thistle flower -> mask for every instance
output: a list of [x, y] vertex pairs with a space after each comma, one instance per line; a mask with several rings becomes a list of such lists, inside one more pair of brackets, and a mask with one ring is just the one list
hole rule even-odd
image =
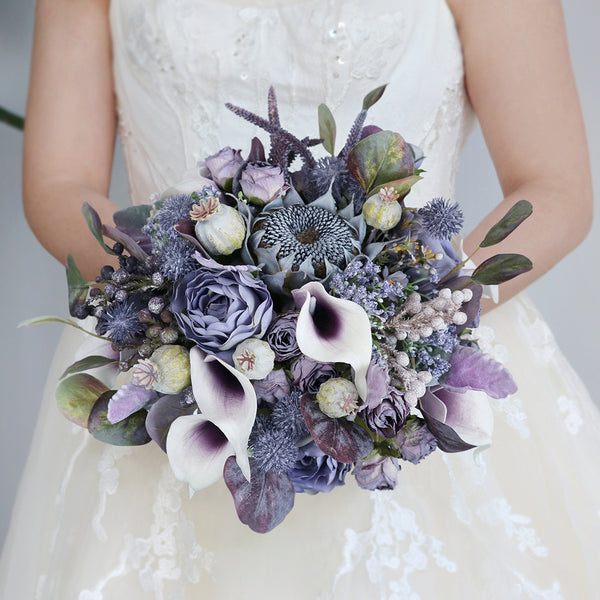
[[459, 233], [463, 225], [463, 214], [458, 204], [453, 203], [443, 198], [435, 198], [417, 212], [422, 219], [423, 225], [429, 234], [440, 240], [449, 240], [455, 235]]
[[140, 307], [138, 303], [128, 299], [121, 302], [116, 302], [111, 305], [105, 307], [103, 314], [99, 319], [96, 329], [100, 335], [106, 335], [117, 344], [122, 346], [133, 341], [145, 329], [138, 319], [138, 314]]
[[295, 464], [298, 455], [298, 451], [294, 437], [292, 432], [286, 430], [276, 429], [271, 426], [263, 427], [253, 438], [252, 455], [254, 459], [254, 464], [259, 472], [273, 472], [278, 474], [285, 473], [291, 469]]
[[290, 394], [279, 400], [274, 407], [271, 418], [274, 427], [287, 432], [296, 442], [309, 435], [305, 422], [300, 410], [300, 403], [301, 393], [297, 390], [293, 390]]

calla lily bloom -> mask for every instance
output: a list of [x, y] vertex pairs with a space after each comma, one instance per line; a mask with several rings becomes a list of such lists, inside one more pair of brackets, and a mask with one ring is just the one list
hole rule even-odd
[[201, 414], [195, 414], [179, 417], [171, 424], [167, 438], [166, 446], [168, 458], [175, 477], [180, 480], [188, 483], [193, 490], [198, 490], [210, 486], [223, 476], [223, 470], [226, 460], [235, 453], [234, 448], [225, 435], [218, 427]]
[[[167, 437], [167, 453], [174, 472], [178, 478], [189, 483], [196, 490], [209, 486], [221, 476], [223, 467], [227, 458], [234, 455], [242, 473], [250, 481], [250, 467], [247, 449], [248, 441], [256, 415], [257, 403], [255, 391], [247, 377], [217, 357], [203, 353], [199, 347], [194, 347], [190, 352], [191, 377], [193, 392], [201, 414], [180, 417], [174, 421]], [[219, 476], [214, 475], [220, 469]]]
[[439, 447], [446, 452], [463, 451], [476, 446], [491, 445], [494, 419], [488, 396], [484, 392], [469, 390], [461, 393], [441, 387], [433, 386], [420, 400], [420, 406], [430, 429], [438, 441]]
[[354, 368], [354, 381], [359, 394], [363, 400], [367, 397], [366, 373], [370, 363], [372, 346], [371, 329], [368, 315], [361, 306], [349, 300], [334, 297], [327, 293], [322, 284], [315, 282], [309, 282], [299, 289], [292, 291], [296, 305], [300, 310], [297, 323], [296, 336], [298, 347], [307, 356], [319, 362], [346, 362]]

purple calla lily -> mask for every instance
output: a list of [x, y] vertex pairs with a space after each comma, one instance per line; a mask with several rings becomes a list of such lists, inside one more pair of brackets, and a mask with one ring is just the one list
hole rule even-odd
[[178, 417], [171, 425], [167, 437], [166, 445], [167, 453], [171, 467], [176, 478], [189, 484], [192, 489], [197, 490], [210, 486], [223, 476], [223, 468], [228, 458], [234, 454], [234, 447], [221, 430], [203, 415], [199, 414]]
[[190, 350], [191, 379], [194, 397], [201, 413], [180, 417], [173, 422], [167, 436], [167, 454], [176, 477], [188, 483], [195, 490], [209, 486], [222, 476], [222, 470], [228, 457], [234, 455], [240, 469], [246, 479], [250, 481], [250, 467], [247, 449], [249, 438], [256, 415], [257, 405], [256, 395], [251, 382], [241, 373], [214, 355], [207, 355], [197, 346]]
[[351, 301], [334, 297], [327, 293], [323, 285], [317, 282], [310, 282], [292, 292], [297, 306], [300, 310], [298, 317], [296, 336], [298, 346], [305, 355], [319, 362], [346, 362], [354, 368], [354, 381], [361, 398], [366, 399], [367, 395], [366, 373], [370, 363], [372, 343], [369, 317], [362, 307]]

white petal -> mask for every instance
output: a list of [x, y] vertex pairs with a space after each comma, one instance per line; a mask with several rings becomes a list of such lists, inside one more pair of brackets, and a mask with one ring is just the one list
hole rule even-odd
[[223, 475], [223, 467], [228, 457], [234, 455], [234, 448], [221, 430], [202, 415], [195, 414], [178, 417], [171, 425], [167, 436], [166, 445], [167, 453], [171, 467], [176, 478], [189, 484], [192, 489], [199, 490], [211, 485], [220, 479]]

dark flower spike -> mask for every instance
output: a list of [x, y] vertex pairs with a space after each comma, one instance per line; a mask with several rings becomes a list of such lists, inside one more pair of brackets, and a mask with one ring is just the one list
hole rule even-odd
[[268, 94], [268, 111], [269, 121], [273, 126], [279, 127], [280, 123], [277, 102], [275, 91], [273, 86], [270, 86]]
[[316, 163], [314, 158], [308, 149], [306, 144], [286, 130], [277, 125], [272, 124], [267, 120], [247, 110], [227, 102], [225, 106], [235, 114], [266, 131], [271, 135], [272, 145], [272, 154], [281, 154], [273, 149], [273, 144], [280, 144], [279, 140], [286, 142], [286, 157], [283, 164], [276, 163], [283, 169], [287, 169], [287, 151], [291, 150], [297, 153], [308, 167], [314, 167]]

